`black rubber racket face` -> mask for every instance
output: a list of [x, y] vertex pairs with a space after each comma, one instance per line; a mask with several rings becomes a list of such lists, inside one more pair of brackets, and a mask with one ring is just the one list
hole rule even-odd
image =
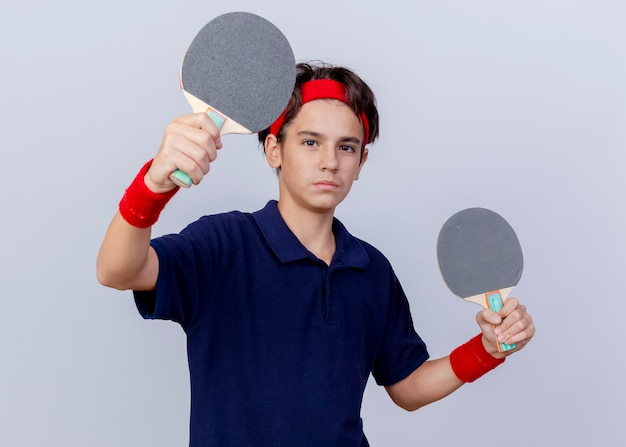
[[181, 69], [181, 86], [183, 90], [239, 124], [253, 133], [263, 130], [270, 126], [282, 112], [286, 106], [292, 93], [296, 77], [295, 59], [289, 43], [286, 38], [278, 28], [262, 17], [246, 12], [232, 12], [217, 17], [204, 26], [192, 41], [184, 57]]
[[437, 252], [440, 269], [445, 283], [454, 294], [462, 298], [466, 298], [493, 291], [516, 286], [520, 280], [523, 268], [523, 256], [519, 241], [513, 229], [504, 218], [492, 211], [481, 208], [471, 208], [459, 212], [452, 216], [443, 226], [438, 237]]

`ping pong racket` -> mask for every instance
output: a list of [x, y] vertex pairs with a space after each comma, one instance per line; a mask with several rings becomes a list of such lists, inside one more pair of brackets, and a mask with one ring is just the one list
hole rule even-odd
[[[505, 219], [493, 211], [482, 208], [469, 208], [456, 213], [445, 222], [438, 236], [437, 247], [438, 262], [442, 276], [449, 289], [456, 295], [467, 301], [475, 303], [497, 312], [503, 307], [503, 303], [520, 280], [523, 268], [523, 255], [519, 241], [513, 229]], [[514, 344], [499, 343], [498, 347], [500, 352], [516, 348]]]
[[[180, 86], [194, 113], [203, 112], [207, 113], [220, 130], [220, 134], [247, 134], [256, 133], [269, 127], [284, 110], [291, 96], [295, 84], [296, 70], [294, 54], [288, 41], [281, 31], [267, 20], [257, 15], [245, 12], [230, 12], [214, 18], [197, 33], [185, 53], [180, 69]], [[170, 179], [179, 186], [190, 187], [193, 180], [185, 173], [177, 169], [170, 175]]]

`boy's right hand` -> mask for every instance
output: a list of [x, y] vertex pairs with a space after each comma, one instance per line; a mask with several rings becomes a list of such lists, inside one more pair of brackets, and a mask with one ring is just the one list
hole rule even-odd
[[188, 174], [192, 179], [194, 184], [198, 184], [210, 169], [210, 163], [216, 159], [218, 150], [222, 148], [219, 130], [206, 113], [196, 113], [175, 118], [166, 128], [160, 147], [144, 179], [146, 186], [155, 193], [164, 193], [170, 191], [177, 186], [168, 178], [171, 173], [178, 169]]

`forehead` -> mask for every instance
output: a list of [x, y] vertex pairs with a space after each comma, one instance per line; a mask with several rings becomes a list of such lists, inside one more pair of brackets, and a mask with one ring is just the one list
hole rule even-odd
[[344, 133], [354, 133], [360, 136], [363, 131], [360, 119], [348, 105], [338, 100], [332, 99], [320, 99], [305, 103], [294, 118], [291, 123], [293, 127], [303, 128], [314, 127], [316, 131], [322, 131], [327, 128], [329, 131], [342, 129]]

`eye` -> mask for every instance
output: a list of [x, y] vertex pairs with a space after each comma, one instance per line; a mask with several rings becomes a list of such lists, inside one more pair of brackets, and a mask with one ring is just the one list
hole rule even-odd
[[303, 140], [302, 144], [305, 146], [311, 147], [315, 147], [317, 145], [317, 141], [310, 139], [305, 139], [307, 140]]
[[356, 150], [357, 149], [353, 146], [349, 145], [342, 145], [338, 148], [342, 151], [345, 152], [355, 152]]

